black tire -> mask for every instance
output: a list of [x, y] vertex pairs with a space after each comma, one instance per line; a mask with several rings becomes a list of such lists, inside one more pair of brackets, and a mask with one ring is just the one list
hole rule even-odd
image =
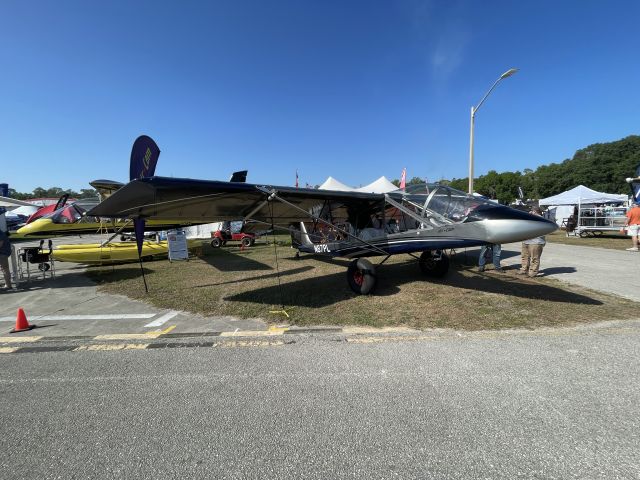
[[375, 272], [375, 268], [367, 259], [357, 259], [350, 262], [347, 272], [347, 278], [350, 287], [355, 293], [365, 295], [371, 293], [375, 288], [377, 281]]
[[425, 276], [436, 278], [441, 278], [447, 274], [449, 267], [449, 259], [444, 252], [440, 255], [435, 255], [430, 251], [423, 251], [419, 260], [419, 265], [422, 272]]
[[38, 269], [41, 271], [45, 272], [51, 269], [50, 265], [47, 263], [41, 263], [38, 265]]
[[243, 237], [241, 241], [242, 246], [246, 248], [250, 247], [251, 245], [251, 238], [247, 237]]
[[221, 239], [216, 237], [211, 242], [211, 246], [214, 248], [219, 248], [222, 246], [222, 242]]

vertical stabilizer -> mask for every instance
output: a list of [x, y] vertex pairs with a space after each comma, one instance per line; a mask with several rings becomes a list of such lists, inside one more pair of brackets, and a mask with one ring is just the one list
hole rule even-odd
[[300, 222], [300, 230], [301, 234], [300, 235], [300, 239], [301, 245], [313, 245], [313, 243], [310, 239], [305, 226], [304, 222]]

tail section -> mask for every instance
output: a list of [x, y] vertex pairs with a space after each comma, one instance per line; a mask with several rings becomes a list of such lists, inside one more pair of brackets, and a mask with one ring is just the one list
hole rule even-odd
[[233, 172], [229, 181], [230, 182], [245, 183], [246, 181], [247, 176], [248, 172], [247, 170], [245, 170], [241, 171]]
[[305, 226], [304, 222], [300, 222], [300, 244], [306, 246], [313, 246], [313, 242], [310, 239]]

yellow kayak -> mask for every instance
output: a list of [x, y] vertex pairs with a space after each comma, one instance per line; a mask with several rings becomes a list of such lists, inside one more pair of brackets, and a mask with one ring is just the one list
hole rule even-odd
[[[102, 265], [102, 264], [119, 263], [134, 261], [138, 261], [138, 256], [137, 247], [135, 242], [115, 242], [102, 246], [99, 244], [73, 244], [56, 246], [53, 252], [53, 257], [55, 261]], [[153, 241], [144, 241], [141, 256], [144, 260], [145, 257], [168, 256], [168, 241], [157, 242]], [[187, 240], [189, 250], [202, 246], [202, 240], [194, 240]]]

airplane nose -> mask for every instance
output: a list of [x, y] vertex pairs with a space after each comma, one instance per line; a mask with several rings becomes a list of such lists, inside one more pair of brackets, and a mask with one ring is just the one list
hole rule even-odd
[[488, 241], [492, 243], [506, 243], [522, 241], [541, 236], [547, 235], [558, 229], [556, 223], [537, 215], [533, 215], [528, 213], [505, 207], [496, 207], [498, 208], [484, 211], [485, 217], [484, 222]]
[[498, 219], [486, 220], [486, 233], [489, 242], [498, 244], [522, 241], [550, 234], [559, 228], [554, 222], [542, 218], [539, 220], [517, 219]]
[[26, 236], [38, 234], [46, 232], [45, 227], [52, 222], [46, 219], [38, 219], [18, 229], [16, 233], [19, 235]]

